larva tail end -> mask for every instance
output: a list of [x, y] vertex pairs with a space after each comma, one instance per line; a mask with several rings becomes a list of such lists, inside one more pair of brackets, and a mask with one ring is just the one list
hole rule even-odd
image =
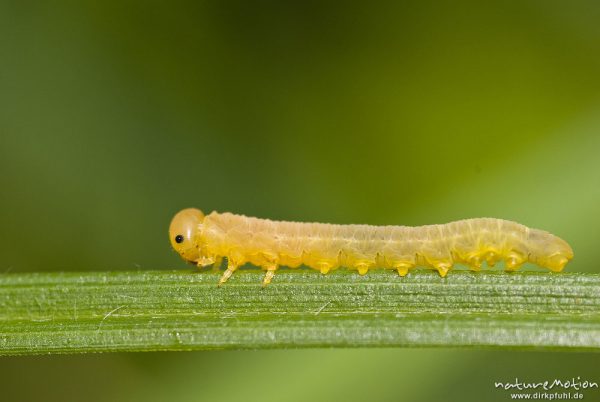
[[570, 259], [564, 256], [557, 256], [548, 260], [546, 267], [552, 271], [555, 272], [561, 272], [564, 268], [566, 264], [570, 261]]
[[529, 254], [529, 261], [535, 263], [552, 271], [557, 272], [562, 271], [566, 264], [573, 258], [574, 254], [572, 248], [567, 242], [560, 238], [547, 232], [535, 229], [531, 229], [528, 236]]

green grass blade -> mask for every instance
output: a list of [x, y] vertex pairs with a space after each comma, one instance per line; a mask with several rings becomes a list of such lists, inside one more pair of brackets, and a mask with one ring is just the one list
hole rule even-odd
[[87, 272], [73, 273], [5, 274], [0, 276], [0, 355], [89, 352], [309, 347], [416, 346], [487, 347], [600, 350], [600, 275], [570, 273], [558, 274], [531, 272], [511, 273], [454, 271], [445, 279], [430, 271], [417, 271], [403, 278], [391, 271], [373, 271], [365, 276], [342, 270], [324, 276], [312, 270], [280, 270], [268, 288], [261, 288], [262, 273], [255, 270], [238, 271], [224, 287], [216, 287], [220, 273], [185, 271]]

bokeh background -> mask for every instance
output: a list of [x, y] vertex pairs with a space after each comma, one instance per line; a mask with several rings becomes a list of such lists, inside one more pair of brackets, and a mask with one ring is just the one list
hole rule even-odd
[[[576, 257], [566, 270], [598, 272], [600, 219], [600, 5], [594, 1], [445, 2], [223, 1], [158, 2], [154, 1], [26, 2], [1, 0], [0, 5], [0, 272], [171, 269], [188, 267], [170, 250], [166, 230], [175, 211], [190, 206], [275, 219], [352, 223], [421, 225], [482, 216], [505, 218], [554, 232], [572, 243]], [[580, 376], [599, 381], [598, 354], [436, 349], [340, 349], [51, 356], [0, 359], [1, 400], [158, 401], [164, 400], [349, 401], [509, 400], [505, 392], [493, 389], [493, 381], [536, 380]]]

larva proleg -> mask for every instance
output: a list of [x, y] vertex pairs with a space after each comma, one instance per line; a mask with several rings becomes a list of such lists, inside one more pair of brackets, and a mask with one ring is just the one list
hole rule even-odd
[[517, 270], [524, 262], [530, 262], [559, 273], [573, 257], [573, 251], [567, 242], [545, 231], [530, 228], [512, 221], [490, 218], [479, 218], [462, 220], [440, 225], [429, 225], [416, 227], [398, 226], [345, 225], [276, 221], [261, 219], [228, 213], [213, 212], [206, 216], [198, 209], [188, 208], [177, 213], [170, 224], [169, 235], [172, 246], [185, 260], [200, 266], [220, 264], [223, 257], [227, 257], [228, 265], [218, 284], [224, 284], [238, 267], [246, 263], [252, 263], [266, 270], [262, 285], [269, 285], [278, 266], [298, 267], [303, 264], [325, 274], [340, 267], [355, 269], [362, 275], [375, 268], [395, 269], [402, 277], [418, 265], [436, 269], [444, 277], [455, 263], [463, 263], [477, 271], [485, 261], [490, 267], [503, 259], [507, 271]]

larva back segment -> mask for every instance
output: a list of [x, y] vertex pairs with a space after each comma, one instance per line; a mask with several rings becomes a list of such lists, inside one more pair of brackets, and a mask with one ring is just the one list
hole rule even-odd
[[170, 230], [171, 243], [183, 258], [200, 266], [204, 266], [220, 262], [223, 257], [227, 257], [228, 266], [219, 284], [224, 283], [238, 267], [246, 263], [251, 263], [267, 270], [262, 284], [269, 284], [277, 268], [282, 265], [294, 268], [303, 265], [316, 269], [325, 274], [340, 267], [355, 269], [362, 275], [374, 268], [395, 269], [402, 277], [417, 266], [433, 267], [444, 277], [455, 263], [465, 263], [475, 270], [479, 269], [484, 261], [491, 266], [504, 259], [506, 270], [515, 270], [528, 261], [558, 273], [573, 256], [573, 251], [565, 241], [549, 233], [506, 220], [487, 218], [468, 219], [441, 225], [430, 225], [417, 227], [395, 226], [345, 225], [275, 221], [232, 214], [213, 212], [205, 217], [199, 210], [187, 209], [176, 215], [172, 222]]

